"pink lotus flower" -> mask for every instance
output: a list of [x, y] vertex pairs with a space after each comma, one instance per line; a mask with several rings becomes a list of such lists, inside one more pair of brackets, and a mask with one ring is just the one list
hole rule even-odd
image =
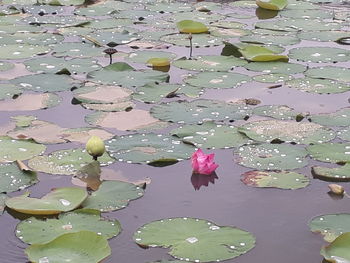
[[196, 152], [194, 152], [191, 159], [192, 163], [193, 172], [196, 173], [200, 174], [209, 175], [213, 172], [215, 171], [218, 166], [214, 161], [214, 154], [205, 155], [200, 148]]

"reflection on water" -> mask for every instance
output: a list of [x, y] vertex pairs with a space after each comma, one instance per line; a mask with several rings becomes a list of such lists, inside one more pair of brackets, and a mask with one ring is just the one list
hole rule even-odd
[[198, 190], [203, 186], [209, 187], [209, 183], [215, 184], [215, 179], [218, 179], [218, 177], [215, 172], [214, 172], [209, 175], [206, 175], [193, 173], [191, 177], [191, 182], [195, 190]]

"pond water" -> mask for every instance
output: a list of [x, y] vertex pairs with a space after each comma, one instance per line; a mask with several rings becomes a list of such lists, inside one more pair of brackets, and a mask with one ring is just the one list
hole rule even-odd
[[[102, 262], [141, 263], [173, 259], [165, 248], [142, 248], [133, 241], [133, 233], [143, 225], [156, 220], [175, 217], [190, 217], [204, 219], [215, 223], [220, 226], [234, 226], [252, 233], [256, 238], [256, 245], [250, 252], [225, 262], [253, 263], [268, 263], [322, 262], [323, 258], [320, 254], [321, 247], [326, 244], [321, 235], [311, 232], [307, 224], [312, 218], [322, 214], [349, 213], [350, 203], [347, 197], [334, 199], [328, 193], [328, 182], [313, 178], [311, 167], [317, 165], [335, 167], [335, 164], [324, 163], [307, 157], [308, 166], [293, 170], [310, 178], [310, 185], [304, 188], [295, 190], [286, 190], [271, 188], [257, 188], [244, 185], [241, 181], [241, 175], [253, 169], [239, 165], [232, 149], [203, 149], [207, 153], [215, 153], [215, 162], [220, 165], [212, 176], [192, 175], [191, 160], [184, 160], [169, 166], [160, 167], [122, 162], [116, 162], [104, 168], [115, 177], [136, 181], [149, 177], [152, 181], [147, 186], [143, 197], [132, 202], [124, 209], [103, 214], [103, 216], [119, 220], [123, 230], [118, 236], [108, 240], [113, 253]], [[275, 83], [266, 83], [250, 81], [234, 88], [205, 89], [199, 98], [229, 102], [252, 98], [259, 100], [261, 105], [287, 105], [298, 112], [311, 114], [330, 113], [349, 106], [350, 92], [327, 94], [308, 93], [289, 87], [283, 82], [278, 82], [278, 87], [270, 89]], [[1, 111], [0, 127], [6, 126], [14, 115], [33, 115], [39, 120], [51, 122], [66, 128], [77, 128], [90, 126], [85, 121], [85, 116], [93, 112], [72, 101], [74, 94], [68, 89], [57, 93], [61, 98], [61, 102], [53, 108], [27, 111]], [[277, 21], [281, 16], [268, 19], [257, 19], [255, 1], [242, 6], [235, 6], [229, 0], [224, 3], [218, 2], [214, 5], [210, 2], [182, 3], [186, 6], [190, 6], [187, 16], [195, 20], [197, 13], [193, 11], [196, 7], [208, 5], [214, 14], [222, 15], [218, 19], [222, 21], [232, 21], [243, 23], [243, 28], [249, 31], [254, 29], [255, 23], [263, 21]], [[29, 260], [23, 251], [27, 246], [14, 235], [16, 226], [25, 216], [6, 208], [0, 218], [0, 224], [2, 232], [0, 239], [0, 263], [25, 263]], [[344, 14], [345, 19], [321, 19], [322, 23], [335, 22], [342, 26], [337, 30], [349, 35], [349, 4], [338, 0], [323, 6], [316, 1], [295, 1], [299, 3], [315, 3], [315, 8], [321, 13], [332, 12], [339, 15]], [[33, 197], [40, 197], [49, 192], [52, 188], [72, 186], [71, 176], [62, 176], [38, 172], [39, 182], [28, 189]], [[132, 28], [139, 33], [143, 33], [153, 27], [162, 27], [167, 30], [176, 30], [175, 22], [164, 23], [174, 14], [170, 6], [170, 14], [149, 13], [161, 19], [145, 18], [145, 25], [128, 24], [127, 28]], [[350, 52], [349, 46], [333, 42], [302, 40], [296, 44], [285, 44], [283, 54], [287, 54], [292, 49], [300, 47], [319, 47], [340, 48]], [[32, 74], [23, 66], [23, 62], [32, 58], [28, 57], [23, 60], [5, 59], [1, 60], [17, 64], [14, 68], [0, 73], [0, 77], [4, 83], [16, 77]], [[347, 80], [350, 73], [349, 59], [334, 63], [316, 63], [290, 59], [291, 63], [303, 64], [309, 67], [332, 66], [347, 68]], [[202, 55], [220, 55], [224, 47], [221, 41], [218, 46], [193, 48], [193, 58]], [[154, 40], [150, 41], [165, 44], [170, 48], [158, 50], [174, 53], [180, 58], [189, 54], [189, 48]], [[181, 83], [188, 71], [171, 65], [169, 72], [171, 83]], [[69, 142], [58, 144], [47, 144], [46, 154], [59, 150], [85, 146], [76, 142]], [[49, 32], [62, 33], [66, 41], [83, 42], [76, 32], [71, 35], [55, 26], [49, 26]], [[229, 71], [254, 77], [263, 73], [250, 71], [240, 65]], [[142, 4], [129, 0], [126, 8], [140, 9], [154, 5], [153, 0]], [[237, 126], [257, 120], [270, 118], [255, 115], [246, 120], [237, 120], [230, 124]], [[149, 110], [155, 105], [133, 100], [135, 109]], [[171, 124], [171, 126], [152, 131], [159, 134], [166, 134], [179, 124]], [[108, 128], [106, 130], [114, 135], [123, 135], [135, 132]], [[176, 97], [162, 99], [162, 102], [193, 99], [180, 94]], [[125, 45], [116, 45], [120, 54], [136, 51]], [[144, 63], [126, 62], [138, 70], [149, 69]], [[102, 54], [97, 58], [101, 66], [107, 66], [110, 59]], [[68, 16], [80, 7], [63, 7], [63, 14]], [[239, 42], [239, 37], [225, 37], [224, 40], [233, 43]], [[17, 3], [9, 0], [1, 6], [4, 9], [13, 3], [20, 11]], [[124, 61], [124, 55], [116, 55], [113, 62]], [[80, 80], [85, 80], [85, 74], [74, 75], [70, 76]], [[249, 16], [247, 18], [235, 18], [232, 13]], [[15, 197], [27, 190], [7, 194]], [[134, 22], [143, 19], [132, 18], [132, 10], [128, 17]], [[350, 188], [346, 182], [342, 183], [346, 191]], [[100, 15], [98, 19], [107, 19], [111, 17]], [[114, 1], [100, 1], [99, 5]], [[303, 77], [301, 72], [292, 77]], [[52, 44], [52, 48], [58, 47], [60, 43]], [[76, 27], [77, 32], [86, 28]], [[306, 24], [313, 24], [310, 20], [305, 20]], [[46, 28], [48, 24], [42, 24], [41, 28]], [[21, 14], [21, 20], [25, 16], [30, 14]], [[258, 10], [264, 15], [270, 15], [265, 12]], [[17, 25], [26, 23], [16, 21]], [[137, 88], [130, 87], [136, 93]], [[24, 94], [33, 92], [24, 90]], [[342, 141], [338, 137], [334, 142]], [[36, 13], [35, 17], [43, 17]], [[203, 20], [206, 25], [210, 22]], [[331, 127], [336, 130], [341, 128]]]

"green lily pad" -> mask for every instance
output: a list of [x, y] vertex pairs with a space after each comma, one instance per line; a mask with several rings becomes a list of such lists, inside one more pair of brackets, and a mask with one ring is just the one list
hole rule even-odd
[[323, 79], [317, 79], [305, 77], [306, 78], [300, 78], [287, 81], [286, 81], [285, 85], [291, 88], [295, 88], [302, 91], [306, 92], [322, 94], [331, 94], [342, 93], [350, 90], [350, 85], [345, 83], [338, 82], [333, 80]]
[[344, 128], [338, 131], [337, 132], [337, 136], [341, 139], [346, 141], [350, 141], [350, 129], [348, 128]]
[[236, 28], [227, 28], [217, 27], [211, 26], [209, 29], [211, 35], [223, 38], [229, 38], [227, 39], [234, 38], [244, 36], [250, 34], [250, 31], [244, 29]]
[[103, 181], [98, 190], [94, 192], [83, 202], [82, 206], [85, 208], [94, 209], [98, 210], [102, 212], [108, 212], [117, 210], [125, 208], [131, 200], [134, 200], [142, 197], [144, 193], [141, 187], [131, 183], [119, 181]]
[[276, 35], [258, 34], [254, 34], [252, 35], [244, 36], [239, 39], [242, 42], [255, 44], [272, 45], [279, 45], [284, 46], [296, 44], [300, 42], [300, 39], [295, 36], [284, 35], [282, 36]]
[[260, 116], [265, 116], [270, 117], [281, 120], [296, 120], [296, 117], [301, 114], [300, 113], [295, 111], [295, 110], [285, 105], [262, 105], [264, 106], [260, 106], [253, 109], [253, 113]]
[[13, 44], [40, 45], [48, 45], [55, 44], [59, 42], [63, 41], [64, 37], [63, 36], [58, 34], [40, 33], [25, 33], [27, 34], [19, 33], [9, 35], [9, 34], [4, 35], [0, 34], [0, 45], [5, 45], [3, 44], [10, 45], [8, 44], [15, 45]]
[[146, 134], [134, 134], [117, 137], [111, 139], [106, 142], [106, 148], [111, 156], [119, 161], [124, 161], [128, 163], [145, 163], [149, 164], [156, 163], [175, 163], [182, 160], [190, 158], [191, 155], [194, 151], [194, 147], [183, 143], [177, 138], [172, 136], [167, 136], [151, 133]]
[[[96, 112], [90, 114], [85, 117], [85, 121], [90, 124], [100, 126], [100, 127], [111, 128], [124, 131], [141, 130], [148, 130], [160, 128], [163, 128], [168, 125], [151, 116], [150, 112], [145, 110], [134, 109], [130, 111], [112, 112]], [[118, 122], [115, 121], [117, 118]]]
[[272, 73], [270, 74], [259, 75], [254, 77], [253, 76], [253, 80], [258, 81], [256, 82], [269, 83], [282, 83], [288, 80], [294, 79], [293, 78], [293, 77], [289, 75], [278, 73]]
[[350, 164], [346, 164], [344, 165], [339, 167], [331, 168], [329, 167], [315, 166], [312, 167], [312, 172], [313, 176], [322, 180], [329, 181], [333, 181], [342, 182], [342, 181], [346, 182], [350, 181]]
[[314, 159], [325, 162], [340, 163], [350, 162], [350, 143], [324, 143], [320, 144], [317, 144], [307, 147], [307, 150], [311, 157]]
[[260, 170], [287, 170], [299, 168], [306, 166], [308, 163], [305, 158], [307, 154], [305, 149], [290, 145], [278, 144], [262, 144], [260, 145], [248, 145], [240, 147], [235, 153], [237, 155], [236, 159], [240, 165]]
[[150, 3], [146, 5], [146, 9], [152, 11], [163, 13], [173, 13], [190, 11], [194, 8], [193, 7], [190, 3], [182, 2], [171, 2], [167, 3], [163, 2], [153, 2], [155, 3]]
[[[324, 42], [333, 42], [340, 38], [349, 36], [349, 32], [347, 31], [342, 31], [338, 30], [336, 31], [326, 31], [306, 32], [299, 32], [298, 34], [298, 38], [305, 40], [315, 41]], [[312, 10], [307, 10], [310, 11]]]
[[4, 136], [0, 136], [0, 147], [2, 150], [0, 156], [0, 162], [9, 162], [19, 160], [26, 160], [31, 158], [44, 152], [46, 149], [45, 145], [39, 144], [36, 143], [32, 141], [20, 140], [16, 140], [9, 137]]
[[133, 238], [135, 242], [143, 247], [159, 247], [170, 248], [169, 254], [181, 260], [196, 262], [207, 262], [227, 260], [237, 257], [251, 250], [255, 245], [255, 237], [249, 232], [230, 226], [218, 226], [213, 223], [206, 220], [184, 217], [186, 218], [172, 218], [151, 222], [139, 228], [135, 233]]
[[240, 1], [236, 1], [229, 3], [229, 6], [242, 8], [256, 8], [256, 2], [251, 0], [238, 0]]
[[178, 22], [184, 20], [191, 20], [206, 23], [214, 22], [222, 20], [226, 19], [225, 18], [225, 16], [216, 12], [215, 13], [201, 12], [197, 10], [196, 11], [180, 12], [173, 14], [172, 15], [167, 17], [167, 20], [171, 22]]
[[21, 77], [16, 78], [10, 81], [14, 84], [24, 89], [39, 92], [54, 92], [70, 90], [74, 86], [73, 82], [71, 78], [65, 75], [47, 74], [39, 74], [35, 75], [29, 75]]
[[350, 56], [350, 52], [347, 50], [338, 48], [330, 47], [302, 47], [298, 48], [290, 49], [289, 54], [290, 58], [292, 58], [300, 61], [311, 62], [315, 62], [319, 63], [324, 62], [341, 62], [348, 61]]
[[147, 63], [147, 61], [153, 58], [166, 58], [170, 60], [174, 59], [177, 55], [173, 53], [160, 51], [138, 51], [130, 53], [126, 59], [128, 61], [136, 63]]
[[240, 48], [239, 47], [239, 51], [246, 60], [251, 61], [257, 62], [278, 61], [283, 61], [288, 62], [288, 57], [284, 55], [281, 55], [277, 54], [273, 51], [265, 47], [253, 45], [246, 45]]
[[244, 67], [249, 70], [254, 71], [273, 74], [277, 73], [282, 74], [295, 74], [304, 72], [307, 69], [306, 66], [300, 64], [296, 64], [283, 62], [251, 62], [244, 66]]
[[259, 7], [270, 10], [275, 10], [279, 11], [283, 9], [288, 5], [288, 1], [286, 0], [257, 0], [256, 3]]
[[301, 31], [325, 31], [338, 30], [342, 27], [339, 23], [331, 22], [324, 22], [321, 20], [297, 18], [299, 19], [289, 19], [274, 21], [267, 21], [257, 22], [255, 25], [256, 28], [266, 29], [280, 31], [294, 32]]
[[195, 34], [206, 33], [208, 32], [208, 27], [205, 25], [203, 23], [191, 20], [184, 20], [177, 22], [177, 24], [176, 24], [181, 34], [182, 33], [191, 33]]
[[[218, 37], [211, 36], [210, 34], [194, 34], [192, 37], [192, 46], [195, 47], [204, 47], [217, 46], [222, 44], [222, 39]], [[187, 34], [170, 34], [161, 37], [160, 40], [177, 46], [183, 46], [190, 47], [190, 42]]]
[[305, 175], [293, 172], [285, 171], [267, 171], [269, 172], [261, 171], [250, 171], [243, 174], [240, 180], [245, 184], [249, 186], [261, 188], [268, 188], [291, 189], [298, 189], [303, 188], [309, 185], [310, 181]]
[[46, 28], [50, 28], [55, 29], [61, 27], [81, 27], [86, 24], [90, 23], [89, 20], [84, 17], [80, 17], [71, 15], [57, 15], [53, 16], [33, 16], [25, 17], [20, 21], [30, 25], [40, 26], [44, 26]]
[[238, 132], [237, 127], [219, 124], [216, 124], [212, 122], [206, 122], [201, 125], [193, 125], [182, 126], [178, 128], [171, 131], [170, 134], [177, 136], [181, 139], [186, 143], [194, 144], [198, 148], [229, 148], [236, 147], [240, 146], [249, 142], [249, 139], [245, 136]]
[[16, 163], [0, 163], [0, 192], [10, 193], [19, 190], [21, 190], [34, 184], [38, 182], [37, 175], [35, 172], [29, 171], [24, 171], [20, 169]]
[[60, 43], [60, 45], [56, 45], [53, 47], [52, 54], [55, 57], [65, 57], [65, 56], [77, 58], [83, 58], [100, 57], [105, 55], [104, 51], [103, 53], [104, 48], [103, 47], [99, 47], [85, 43], [65, 42], [64, 43]]
[[45, 215], [58, 214], [62, 212], [70, 211], [80, 206], [82, 202], [86, 199], [88, 194], [84, 189], [72, 187], [67, 187], [63, 188], [56, 188], [41, 198], [33, 198], [29, 197], [29, 192], [23, 195], [10, 198], [6, 199], [6, 206], [21, 213], [37, 215]]
[[4, 45], [0, 46], [0, 51], [1, 49], [0, 55], [0, 59], [8, 59], [10, 60], [15, 59], [13, 60], [19, 59], [23, 59], [32, 57], [36, 55], [45, 54], [49, 52], [50, 48], [46, 46], [31, 45], [25, 44], [10, 44], [8, 45]]
[[129, 43], [140, 38], [138, 34], [132, 31], [129, 31], [125, 29], [121, 29], [115, 28], [116, 29], [112, 29], [94, 32], [87, 35], [90, 38], [94, 39], [103, 45], [106, 45], [110, 47], [114, 47], [118, 45], [121, 45]]
[[109, 246], [106, 238], [93, 232], [87, 231], [82, 231], [74, 233], [68, 233], [60, 236], [48, 243], [44, 244], [34, 244], [28, 247], [25, 251], [28, 257], [31, 262], [45, 262], [55, 263], [64, 262], [87, 263], [96, 263], [100, 262], [111, 254], [111, 250]]
[[348, 233], [344, 233], [339, 236], [331, 243], [327, 246], [322, 247], [320, 254], [329, 262], [341, 263], [343, 262], [345, 263], [350, 261], [349, 246], [350, 236], [350, 232], [346, 232]]
[[173, 94], [181, 93], [180, 88], [183, 86], [172, 84], [163, 83], [161, 84], [148, 84], [142, 87], [138, 88], [136, 93], [133, 94], [133, 99], [134, 99], [145, 102], [146, 103], [156, 103], [160, 101], [164, 98]]
[[0, 72], [7, 71], [13, 69], [15, 65], [9, 62], [5, 62], [4, 61], [0, 62]]
[[59, 104], [60, 102], [60, 97], [55, 94], [51, 93], [44, 93], [46, 94], [40, 93], [42, 94], [23, 94], [19, 96], [12, 99], [8, 99], [0, 101], [0, 111], [30, 111], [42, 109], [45, 109], [53, 107]]
[[242, 74], [229, 72], [202, 72], [194, 75], [190, 75], [183, 81], [186, 83], [193, 86], [204, 88], [220, 89], [227, 88], [234, 88], [239, 86], [250, 81], [250, 77]]
[[119, 28], [133, 25], [133, 23], [132, 19], [126, 18], [118, 18], [114, 17], [116, 18], [98, 19], [96, 19], [85, 25], [83, 26], [86, 27], [91, 28], [99, 30], [102, 29], [106, 29]]
[[[50, 155], [37, 156], [29, 160], [28, 166], [34, 170], [51, 174], [70, 175], [74, 174], [83, 166], [92, 161], [92, 157], [87, 153], [85, 149], [75, 148], [77, 149], [62, 150], [56, 151], [49, 154]], [[103, 166], [111, 164], [114, 160], [106, 153], [98, 159]]]
[[186, 123], [201, 123], [209, 121], [236, 120], [240, 120], [245, 118], [251, 114], [251, 110], [244, 104], [226, 103], [226, 102], [211, 100], [202, 100], [195, 100], [190, 102], [186, 101], [175, 101], [167, 103], [163, 103], [155, 106], [151, 108], [151, 114], [155, 117], [162, 120], [167, 121], [183, 124]]
[[300, 144], [304, 144], [321, 143], [329, 141], [335, 138], [335, 133], [332, 129], [324, 127], [318, 124], [303, 122], [299, 122], [276, 120], [264, 120], [249, 123], [239, 127], [239, 131], [243, 133], [252, 139], [257, 141], [264, 142], [269, 142], [277, 140], [288, 142], [292, 142]]
[[350, 124], [350, 108], [344, 108], [332, 113], [327, 113], [311, 115], [309, 118], [309, 120], [315, 123], [316, 123], [327, 126], [349, 126]]
[[312, 219], [309, 223], [310, 230], [313, 232], [322, 234], [324, 236], [324, 240], [328, 242], [333, 242], [337, 237], [343, 233], [348, 232], [350, 232], [350, 214], [344, 213], [340, 213], [342, 214], [329, 214], [318, 216]]
[[76, 211], [64, 214], [60, 214], [58, 218], [46, 219], [45, 221], [37, 219], [34, 216], [19, 223], [16, 228], [16, 236], [24, 242], [30, 244], [42, 244], [50, 242], [65, 233], [75, 233], [81, 231], [90, 231], [103, 236], [109, 239], [118, 235], [121, 231], [120, 223], [116, 220], [108, 220], [101, 217], [99, 212], [95, 210], [82, 209]]
[[280, 16], [285, 17], [299, 19], [297, 18], [312, 19], [333, 19], [334, 15], [332, 11], [328, 10], [320, 9], [317, 8], [313, 9], [288, 9], [287, 7], [287, 9], [280, 12], [279, 13]]
[[0, 25], [0, 33], [2, 34], [6, 34], [25, 33], [35, 33], [33, 32], [39, 33], [39, 32], [41, 33], [45, 30], [41, 27], [28, 25], [22, 25], [12, 24], [10, 25]]
[[0, 212], [4, 212], [3, 211], [5, 208], [5, 202], [8, 197], [6, 194], [4, 194], [0, 193]]
[[22, 93], [22, 89], [19, 88], [14, 85], [10, 84], [0, 84], [0, 100], [2, 100], [12, 98], [17, 95], [20, 95]]
[[310, 68], [304, 73], [307, 77], [323, 79], [329, 79], [344, 82], [350, 82], [350, 74], [348, 74], [348, 68], [342, 67], [324, 66], [326, 67], [322, 67]]
[[36, 58], [23, 62], [26, 66], [27, 70], [37, 73], [59, 73], [64, 70], [68, 70], [68, 73], [73, 74], [78, 74], [87, 73], [92, 71], [97, 70], [102, 66], [98, 64], [98, 60], [87, 58], [81, 58], [66, 60], [64, 58], [46, 57], [42, 57], [40, 58]]
[[231, 56], [199, 56], [191, 59], [182, 58], [175, 61], [171, 64], [180, 68], [195, 71], [229, 71], [235, 67], [247, 65], [247, 61]]
[[169, 77], [169, 75], [165, 73], [157, 71], [151, 70], [138, 71], [134, 70], [130, 67], [129, 69], [120, 70], [119, 67], [115, 69], [114, 65], [118, 63], [115, 63], [111, 65], [104, 68], [100, 70], [91, 72], [88, 74], [88, 78], [90, 78], [95, 82], [106, 84], [120, 85], [124, 87], [139, 87], [143, 86], [147, 84], [159, 82], [166, 82]]

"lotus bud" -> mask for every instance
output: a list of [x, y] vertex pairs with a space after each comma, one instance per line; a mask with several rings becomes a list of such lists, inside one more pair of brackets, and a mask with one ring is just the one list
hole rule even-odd
[[86, 144], [86, 149], [88, 153], [92, 156], [94, 160], [97, 160], [97, 158], [103, 155], [105, 151], [105, 145], [103, 141], [100, 137], [96, 136], [92, 136], [88, 141]]
[[341, 185], [333, 184], [329, 184], [328, 186], [330, 190], [333, 194], [342, 195], [344, 194], [344, 189]]

